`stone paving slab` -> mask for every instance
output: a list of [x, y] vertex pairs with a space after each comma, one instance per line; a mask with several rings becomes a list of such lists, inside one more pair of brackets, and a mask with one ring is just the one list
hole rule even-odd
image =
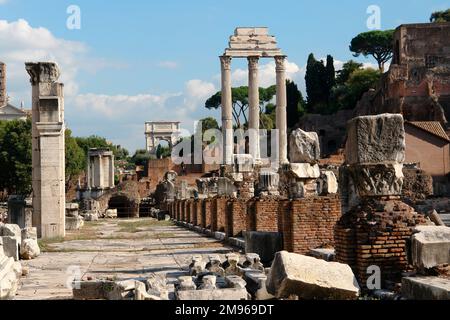
[[127, 220], [106, 220], [98, 222], [89, 222], [79, 231], [68, 232], [65, 240], [45, 243], [43, 252], [38, 258], [21, 263], [29, 268], [29, 275], [22, 278], [16, 299], [72, 299], [72, 290], [66, 286], [75, 274], [85, 278], [109, 278], [118, 279], [145, 278], [154, 273], [166, 275], [169, 285], [169, 292], [173, 293], [173, 284], [179, 276], [185, 274], [194, 254], [200, 254], [206, 259], [211, 253], [218, 254], [225, 260], [225, 254], [234, 251], [233, 247], [228, 247], [218, 241], [174, 225], [169, 222], [162, 223], [151, 218]]

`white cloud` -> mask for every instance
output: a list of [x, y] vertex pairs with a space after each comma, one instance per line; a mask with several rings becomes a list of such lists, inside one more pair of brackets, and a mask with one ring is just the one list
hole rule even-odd
[[80, 67], [83, 65], [83, 59], [85, 54], [88, 50], [86, 45], [80, 42], [73, 41], [69, 41], [55, 37], [48, 29], [42, 27], [34, 28], [25, 20], [20, 19], [13, 22], [9, 22], [5, 20], [0, 20], [0, 50], [2, 59], [7, 65], [8, 87], [14, 87], [13, 91], [20, 96], [12, 96], [17, 104], [19, 100], [29, 99], [30, 93], [30, 88], [27, 74], [24, 66], [24, 62], [29, 61], [54, 61], [58, 63], [63, 71], [60, 81], [65, 83], [65, 94], [69, 96], [74, 95], [78, 92], [78, 85], [76, 81], [76, 77]]
[[178, 64], [176, 61], [162, 61], [158, 63], [158, 66], [162, 68], [169, 69], [174, 69], [178, 68], [179, 65]]
[[8, 1], [9, 0], [0, 0], [0, 5], [6, 4]]
[[217, 92], [215, 85], [213, 83], [195, 79], [186, 82], [185, 87], [185, 96], [184, 103], [188, 110], [193, 111], [203, 104], [210, 96]]

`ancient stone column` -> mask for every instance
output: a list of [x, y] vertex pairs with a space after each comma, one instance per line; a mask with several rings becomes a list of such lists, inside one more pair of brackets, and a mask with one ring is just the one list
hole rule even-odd
[[259, 57], [257, 56], [248, 57], [248, 70], [249, 74], [248, 79], [249, 112], [249, 150], [255, 163], [260, 159], [259, 134], [260, 117], [259, 96], [258, 68]]
[[223, 145], [223, 164], [232, 164], [233, 160], [233, 137], [232, 114], [232, 98], [231, 75], [231, 56], [220, 56], [221, 66], [221, 81], [222, 91], [221, 95], [222, 113], [222, 123]]
[[26, 63], [26, 69], [29, 74], [32, 87], [32, 176], [33, 198], [33, 224], [37, 229], [39, 238], [65, 237], [65, 156], [64, 133], [65, 129], [64, 118], [64, 107], [63, 84], [57, 82], [60, 75], [60, 71], [56, 63], [48, 62], [40, 62], [38, 63]]
[[109, 171], [110, 178], [109, 180], [110, 182], [108, 187], [113, 188], [115, 185], [115, 177], [114, 172], [115, 174], [114, 161], [114, 155], [111, 155], [109, 159], [110, 161], [110, 173]]
[[286, 86], [285, 63], [286, 56], [275, 56], [276, 68], [276, 125], [279, 132], [279, 160], [280, 164], [284, 164], [288, 163], [287, 154], [287, 124], [286, 111], [287, 105]]

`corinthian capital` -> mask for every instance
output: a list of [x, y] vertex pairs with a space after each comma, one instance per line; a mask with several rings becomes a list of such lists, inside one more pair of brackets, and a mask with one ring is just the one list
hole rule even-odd
[[276, 70], [279, 71], [284, 71], [286, 70], [285, 65], [286, 56], [282, 55], [278, 56], [276, 56], [274, 57], [276, 65]]
[[250, 56], [246, 59], [248, 59], [248, 63], [249, 69], [256, 69], [258, 68], [259, 58], [258, 56]]
[[58, 65], [53, 62], [44, 62], [32, 63], [28, 62], [24, 64], [26, 65], [26, 70], [30, 76], [30, 80], [33, 85], [44, 82], [47, 83], [53, 83], [57, 81], [60, 75], [60, 71]]
[[231, 59], [233, 59], [229, 56], [220, 56], [220, 58], [222, 69], [226, 70], [230, 70], [231, 66]]

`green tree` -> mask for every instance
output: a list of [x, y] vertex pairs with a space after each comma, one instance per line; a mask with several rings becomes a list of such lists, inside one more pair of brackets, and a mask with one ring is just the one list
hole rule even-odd
[[352, 73], [357, 70], [362, 69], [363, 65], [362, 63], [355, 62], [354, 60], [350, 60], [343, 64], [343, 66], [341, 70], [337, 71], [336, 84], [339, 85], [344, 85], [347, 81]]
[[77, 176], [85, 170], [86, 162], [86, 158], [83, 150], [78, 144], [76, 138], [72, 137], [72, 133], [70, 129], [66, 129], [65, 134], [65, 168], [66, 182], [71, 180], [72, 178]]
[[325, 86], [325, 93], [328, 99], [329, 99], [330, 93], [336, 82], [336, 74], [334, 64], [334, 60], [332, 56], [331, 55], [327, 55], [326, 69]]
[[219, 129], [219, 125], [216, 119], [212, 117], [207, 117], [202, 119], [198, 122], [201, 122], [202, 126], [202, 134], [206, 131], [212, 129]]
[[31, 119], [24, 121], [20, 120], [6, 121], [0, 121], [0, 189], [6, 189], [9, 194], [18, 194], [27, 195], [31, 193], [32, 156], [31, 153], [32, 148], [31, 145], [32, 138], [31, 131]]
[[314, 113], [314, 106], [319, 103], [326, 101], [327, 97], [324, 97], [324, 93], [326, 80], [326, 67], [324, 66], [322, 61], [317, 61], [312, 53], [311, 53], [308, 58], [305, 77], [306, 90], [307, 94], [307, 100], [308, 104], [307, 106], [308, 112]]
[[379, 70], [384, 73], [384, 67], [385, 63], [391, 59], [393, 55], [393, 40], [394, 30], [388, 30], [384, 31], [377, 30], [361, 33], [351, 40], [350, 51], [354, 52], [354, 56], [357, 57], [361, 55], [361, 54], [366, 57], [370, 55], [377, 61]]
[[444, 11], [437, 11], [432, 13], [430, 17], [430, 22], [450, 22], [450, 9], [448, 9]]
[[[242, 86], [240, 87], [232, 88], [232, 113], [235, 124], [238, 127], [244, 127], [248, 122], [248, 86]], [[276, 86], [272, 86], [267, 88], [259, 88], [260, 102], [260, 108], [264, 109], [265, 105], [272, 99], [275, 94], [276, 90]], [[205, 107], [208, 109], [218, 109], [221, 105], [221, 92], [219, 91], [208, 99], [205, 103]]]
[[304, 115], [305, 109], [305, 102], [301, 93], [298, 89], [297, 85], [294, 81], [287, 80], [286, 88], [287, 94], [287, 122], [288, 130], [293, 129], [297, 123], [300, 117]]
[[158, 145], [156, 152], [156, 157], [159, 159], [167, 158], [171, 156], [171, 151], [169, 147], [170, 146], [166, 146]]
[[84, 151], [85, 157], [87, 157], [87, 154], [90, 148], [109, 148], [114, 154], [116, 160], [127, 160], [129, 154], [128, 150], [124, 149], [119, 145], [114, 145], [110, 142], [109, 142], [104, 138], [96, 135], [92, 135], [87, 137], [75, 137], [77, 143]]
[[362, 95], [370, 89], [375, 89], [379, 82], [380, 81], [381, 71], [369, 68], [367, 69], [358, 69], [352, 72], [345, 84], [336, 86], [333, 90], [332, 96], [338, 109], [352, 109], [356, 107], [357, 102], [361, 99]]
[[154, 158], [147, 150], [143, 149], [137, 149], [135, 153], [130, 159], [130, 163], [134, 164], [136, 166], [143, 166], [147, 164], [150, 159]]
[[336, 80], [335, 75], [334, 60], [332, 56], [328, 54], [326, 64], [322, 61], [317, 61], [312, 53], [308, 57], [307, 67], [306, 69], [305, 80], [307, 96], [307, 101], [306, 110], [311, 113], [327, 114], [333, 112], [333, 106], [330, 101], [331, 92]]

